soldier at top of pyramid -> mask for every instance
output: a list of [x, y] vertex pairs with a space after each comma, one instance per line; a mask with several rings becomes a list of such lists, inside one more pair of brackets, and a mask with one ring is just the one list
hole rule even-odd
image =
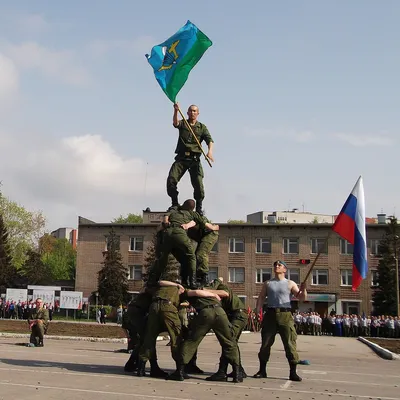
[[[196, 211], [202, 215], [202, 203], [205, 196], [203, 181], [204, 174], [200, 159], [202, 151], [189, 129], [184, 120], [178, 120], [179, 105], [174, 103], [173, 126], [179, 130], [179, 136], [175, 152], [176, 154], [175, 160], [170, 169], [167, 181], [167, 193], [171, 198], [172, 204], [169, 210], [175, 208], [179, 207], [177, 184], [188, 170], [194, 191], [193, 195], [196, 202]], [[188, 118], [187, 120], [201, 145], [204, 140], [208, 146], [207, 158], [213, 162], [213, 140], [206, 126], [197, 120], [199, 113], [199, 108], [195, 105], [191, 105], [188, 109]]]

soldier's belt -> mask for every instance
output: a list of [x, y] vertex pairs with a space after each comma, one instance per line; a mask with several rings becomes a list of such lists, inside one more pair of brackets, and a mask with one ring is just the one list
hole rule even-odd
[[268, 306], [267, 311], [274, 312], [291, 312], [291, 308], [275, 308], [269, 307]]
[[212, 305], [208, 305], [198, 309], [196, 309], [197, 313], [200, 313], [202, 310], [210, 308], [215, 308], [220, 307], [222, 306], [218, 304], [214, 304]]

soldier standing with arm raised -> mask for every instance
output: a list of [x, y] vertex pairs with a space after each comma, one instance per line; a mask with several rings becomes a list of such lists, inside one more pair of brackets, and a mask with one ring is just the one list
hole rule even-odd
[[[191, 181], [194, 191], [194, 198], [196, 201], [196, 211], [201, 214], [202, 212], [202, 203], [205, 196], [203, 182], [204, 172], [200, 160], [202, 150], [190, 131], [184, 120], [178, 120], [179, 104], [174, 104], [173, 126], [179, 130], [179, 136], [177, 146], [175, 152], [176, 154], [175, 161], [171, 167], [169, 173], [167, 180], [167, 192], [170, 197], [172, 202], [171, 208], [179, 208], [177, 185], [185, 173], [189, 171]], [[198, 121], [199, 110], [196, 105], [191, 105], [188, 110], [188, 117], [187, 122], [196, 136], [201, 146], [201, 141], [205, 141], [208, 146], [208, 152], [206, 156], [209, 160], [214, 161], [213, 156], [213, 140], [206, 126]]]
[[298, 288], [296, 283], [285, 278], [287, 267], [283, 261], [278, 260], [274, 262], [274, 271], [275, 277], [269, 281], [265, 281], [257, 301], [256, 312], [259, 313], [263, 306], [266, 296], [267, 298], [267, 309], [262, 322], [262, 327], [261, 334], [262, 342], [260, 350], [258, 354], [260, 365], [259, 371], [252, 377], [257, 378], [267, 378], [266, 365], [270, 357], [271, 348], [275, 340], [276, 333], [279, 333], [281, 337], [290, 369], [289, 379], [293, 381], [302, 381], [301, 377], [297, 375], [296, 369], [299, 362], [299, 358], [296, 347], [297, 334], [295, 329], [291, 311], [291, 294], [295, 296], [301, 301], [305, 301], [307, 296], [306, 287], [304, 283]]

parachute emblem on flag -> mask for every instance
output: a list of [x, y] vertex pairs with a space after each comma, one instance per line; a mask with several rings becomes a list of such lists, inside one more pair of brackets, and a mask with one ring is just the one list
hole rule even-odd
[[176, 48], [180, 41], [181, 40], [178, 40], [173, 43], [172, 44], [168, 50], [167, 49], [167, 45], [162, 48], [163, 55], [164, 53], [163, 63], [161, 67], [158, 71], [166, 70], [171, 69], [173, 65], [177, 63], [177, 59], [179, 58]]

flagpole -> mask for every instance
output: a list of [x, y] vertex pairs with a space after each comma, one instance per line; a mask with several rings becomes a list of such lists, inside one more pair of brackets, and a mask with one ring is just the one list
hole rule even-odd
[[332, 231], [330, 231], [327, 236], [323, 246], [320, 249], [317, 254], [317, 255], [313, 261], [311, 266], [304, 280], [303, 279], [303, 284], [307, 284], [306, 283], [314, 267], [322, 252], [327, 247], [329, 238], [330, 238]]
[[206, 155], [199, 141], [192, 128], [186, 119], [181, 110], [178, 104], [178, 110], [184, 122], [191, 133], [196, 141], [201, 151], [209, 165], [212, 169], [212, 165], [210, 161]]

